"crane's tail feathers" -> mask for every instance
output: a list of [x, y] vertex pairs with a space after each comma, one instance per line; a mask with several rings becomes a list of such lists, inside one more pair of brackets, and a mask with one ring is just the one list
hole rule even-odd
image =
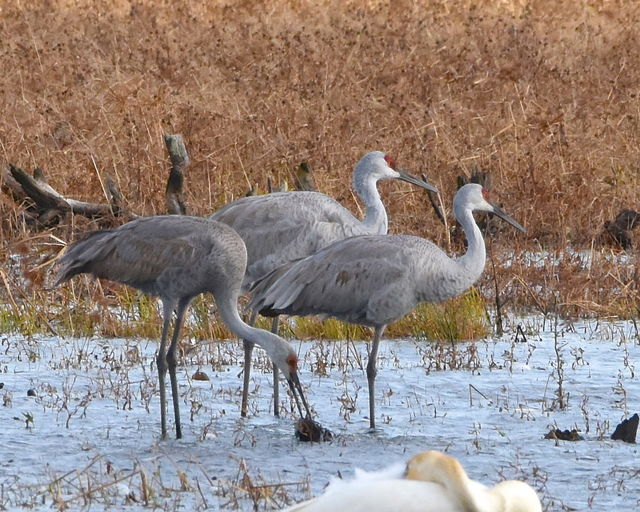
[[304, 287], [304, 285], [299, 283], [288, 283], [285, 278], [274, 286], [267, 297], [268, 301], [272, 303], [275, 310], [284, 310], [290, 306], [297, 298]]
[[68, 247], [57, 263], [58, 267], [57, 278], [54, 287], [66, 281], [79, 274], [90, 271], [90, 267], [97, 259], [101, 259], [106, 248], [101, 241], [109, 237], [112, 231], [107, 230], [105, 231], [97, 231], [91, 232], [84, 238], [75, 242]]
[[282, 265], [269, 272], [250, 284], [249, 290], [253, 297], [262, 297], [269, 288], [292, 267], [291, 266], [299, 260], [296, 260], [289, 262]]
[[296, 262], [301, 260], [294, 260], [278, 267], [255, 281], [251, 285], [249, 289], [251, 295], [251, 299], [249, 303], [249, 308], [253, 310], [257, 310], [266, 316], [270, 316], [269, 312], [275, 313], [274, 300], [272, 300], [273, 295], [271, 292], [271, 287], [278, 283], [279, 281]]

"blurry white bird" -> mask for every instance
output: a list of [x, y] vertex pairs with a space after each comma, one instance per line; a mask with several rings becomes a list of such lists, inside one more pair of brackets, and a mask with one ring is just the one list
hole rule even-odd
[[[433, 192], [438, 192], [432, 185], [411, 175], [397, 167], [392, 157], [380, 151], [372, 151], [363, 156], [353, 171], [353, 189], [365, 206], [365, 217], [361, 221], [333, 198], [319, 192], [296, 191], [245, 197], [229, 203], [213, 214], [209, 218], [229, 225], [241, 235], [247, 247], [248, 263], [243, 286], [246, 291], [252, 282], [284, 264], [310, 255], [332, 243], [355, 235], [374, 234], [386, 234], [388, 226], [387, 214], [377, 189], [377, 181], [385, 179], [398, 179], [417, 185]], [[244, 381], [241, 414], [246, 416], [251, 360], [252, 343], [245, 343]], [[278, 415], [277, 378], [274, 374], [274, 413]], [[272, 326], [272, 332], [277, 332], [277, 317]], [[255, 320], [255, 312], [248, 323], [253, 324]]]
[[478, 184], [468, 184], [459, 189], [453, 201], [454, 214], [466, 234], [468, 245], [467, 252], [459, 258], [450, 258], [439, 248], [428, 240], [409, 235], [382, 235], [356, 236], [335, 243], [302, 260], [284, 265], [257, 281], [252, 290], [251, 308], [266, 316], [285, 314], [331, 316], [344, 321], [374, 328], [374, 336], [367, 367], [369, 391], [370, 427], [375, 428], [374, 388], [376, 373], [376, 360], [379, 342], [386, 326], [411, 311], [421, 302], [439, 302], [458, 295], [470, 287], [481, 275], [485, 266], [486, 254], [484, 240], [471, 212], [475, 210], [492, 212], [523, 232], [523, 228], [500, 208], [487, 200], [489, 193]]
[[334, 478], [321, 496], [287, 508], [284, 512], [331, 512], [338, 511], [361, 512], [541, 512], [541, 504], [535, 491], [526, 483], [514, 480], [504, 481], [490, 488], [468, 478], [463, 468], [457, 460], [437, 451], [427, 451], [414, 456], [404, 467], [396, 465], [380, 472], [368, 473], [356, 470], [356, 478], [348, 481]]
[[[210, 292], [215, 298], [220, 316], [236, 335], [262, 346], [287, 379], [302, 417], [303, 413], [298, 400], [298, 392], [309, 417], [310, 413], [297, 374], [297, 355], [289, 343], [270, 332], [252, 327], [244, 323], [238, 314], [237, 303], [246, 266], [246, 249], [240, 236], [225, 224], [188, 216], [166, 215], [168, 216], [141, 217], [112, 230], [95, 231], [68, 247], [59, 262], [59, 275], [56, 285], [68, 280], [78, 274], [89, 273], [96, 277], [124, 283], [147, 294], [160, 297], [163, 305], [163, 328], [157, 359], [161, 408], [161, 421], [162, 437], [166, 438], [166, 409], [165, 376], [168, 368], [171, 383], [177, 438], [181, 438], [178, 389], [176, 375], [177, 358], [176, 353], [180, 331], [187, 310], [193, 298], [201, 293]], [[166, 343], [172, 314], [175, 309], [176, 319], [172, 338], [167, 352]]]

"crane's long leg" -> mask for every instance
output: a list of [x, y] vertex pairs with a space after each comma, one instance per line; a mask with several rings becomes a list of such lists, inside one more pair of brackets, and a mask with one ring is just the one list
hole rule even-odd
[[[251, 363], [252, 351], [255, 343], [243, 339], [244, 351], [243, 383], [243, 389], [241, 405], [241, 416], [246, 417], [248, 413], [248, 396], [250, 380]], [[257, 311], [252, 311], [248, 323], [250, 326], [254, 326], [257, 315]]]
[[375, 429], [375, 380], [377, 373], [377, 356], [380, 339], [386, 326], [379, 327], [376, 327], [374, 331], [374, 337], [369, 355], [366, 372], [368, 381], [369, 401], [369, 409], [370, 429]]
[[[279, 417], [279, 371], [277, 365], [273, 362], [273, 394], [274, 412], [274, 416]], [[271, 332], [277, 335], [279, 327], [279, 317], [277, 316], [273, 318], [272, 323]]]
[[166, 421], [166, 400], [165, 377], [167, 370], [166, 343], [170, 322], [174, 307], [174, 302], [163, 302], [163, 325], [159, 349], [156, 361], [158, 372], [160, 400], [161, 420], [161, 436], [164, 440], [167, 434]]
[[176, 375], [177, 359], [177, 348], [185, 313], [189, 306], [191, 299], [181, 299], [178, 304], [176, 314], [176, 319], [171, 343], [167, 353], [167, 362], [171, 384], [175, 423], [176, 437], [178, 439], [182, 438], [179, 405], [179, 394]]

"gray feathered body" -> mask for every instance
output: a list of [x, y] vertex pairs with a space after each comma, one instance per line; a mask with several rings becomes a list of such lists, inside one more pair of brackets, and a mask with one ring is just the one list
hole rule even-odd
[[248, 256], [247, 272], [244, 284], [246, 288], [254, 281], [287, 262], [308, 256], [336, 241], [356, 235], [386, 233], [386, 225], [370, 226], [355, 217], [337, 201], [321, 193], [300, 191], [275, 193], [238, 199], [220, 209], [209, 218], [229, 225], [240, 234], [246, 244]]
[[458, 295], [471, 286], [481, 275], [484, 265], [484, 258], [470, 258], [466, 255], [458, 259], [451, 259], [437, 246], [422, 238], [406, 235], [380, 235], [376, 236], [358, 236], [337, 242], [302, 260], [277, 269], [257, 282], [252, 291], [253, 296], [250, 306], [258, 308], [261, 314], [320, 315], [334, 317], [344, 321], [373, 327], [385, 325], [396, 320], [409, 312], [420, 302], [439, 302]]
[[148, 294], [171, 300], [193, 297], [204, 291], [231, 297], [240, 293], [240, 285], [246, 264], [246, 252], [242, 238], [226, 225], [195, 217], [166, 215], [139, 218], [115, 229], [92, 232], [85, 238], [71, 245], [61, 259], [57, 284], [68, 280], [78, 274], [85, 273], [126, 284]]

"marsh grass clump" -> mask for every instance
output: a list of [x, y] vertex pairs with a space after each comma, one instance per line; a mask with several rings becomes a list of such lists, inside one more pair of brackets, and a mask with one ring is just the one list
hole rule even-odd
[[439, 341], [449, 341], [472, 340], [482, 338], [489, 334], [489, 324], [485, 301], [476, 288], [474, 287], [461, 295], [440, 304], [423, 303], [412, 312], [390, 326], [386, 335], [395, 337], [410, 336]]
[[117, 304], [117, 315], [119, 322], [113, 325], [116, 329], [121, 329], [121, 331], [112, 333], [118, 337], [123, 337], [140, 336], [150, 338], [159, 338], [161, 329], [162, 322], [159, 302], [157, 298], [148, 296], [126, 286], [118, 287], [113, 299], [114, 304]]
[[[385, 338], [420, 337], [435, 340], [453, 341], [478, 339], [488, 335], [489, 325], [485, 302], [475, 287], [460, 296], [440, 304], [422, 303], [415, 310], [388, 326], [385, 332]], [[331, 318], [323, 320], [314, 315], [304, 317], [295, 317], [286, 322], [281, 322], [282, 328], [281, 332], [286, 336], [301, 339], [359, 340], [372, 338], [371, 329], [360, 325], [347, 323]], [[257, 326], [268, 329], [268, 323], [259, 320]]]
[[37, 315], [33, 315], [33, 310], [20, 307], [2, 307], [0, 310], [0, 331], [7, 333], [12, 333], [19, 332], [25, 336], [31, 336], [42, 331]]
[[433, 342], [420, 345], [418, 349], [422, 359], [425, 372], [451, 370], [462, 370], [477, 371], [481, 366], [481, 362], [478, 353], [476, 345], [472, 343], [463, 345], [450, 342]]
[[[30, 289], [23, 293], [22, 300], [16, 300], [0, 306], [0, 329], [4, 332], [19, 333], [26, 336], [47, 332], [57, 335], [80, 337], [102, 336], [118, 338], [136, 337], [153, 339], [159, 337], [162, 325], [161, 316], [161, 305], [158, 299], [137, 292], [125, 286], [109, 282], [94, 282], [87, 280], [65, 287], [60, 287], [53, 291]], [[183, 337], [204, 340], [233, 339], [232, 333], [216, 316], [216, 309], [210, 297], [200, 296], [193, 301], [183, 331]], [[48, 300], [53, 295], [54, 301]]]
[[318, 317], [310, 316], [304, 317], [297, 317], [293, 320], [289, 321], [289, 328], [291, 335], [299, 339], [330, 339], [335, 340], [344, 339], [348, 340], [357, 339], [369, 339], [372, 337], [370, 329], [359, 325], [346, 323], [332, 318], [321, 320]]
[[71, 291], [58, 291], [61, 301], [59, 307], [49, 308], [49, 318], [59, 334], [77, 337], [89, 337], [95, 335], [99, 335], [111, 337], [129, 337], [133, 336], [153, 338], [161, 327], [161, 323], [157, 305], [155, 299], [133, 292], [125, 287], [120, 287], [106, 291], [100, 285], [90, 286], [70, 287]]
[[48, 330], [55, 333], [48, 321], [47, 309], [42, 305], [47, 303], [46, 295], [42, 290], [28, 291], [24, 283], [24, 279], [17, 273], [11, 271], [7, 272], [0, 270], [0, 329], [4, 332], [19, 332], [28, 336]]

